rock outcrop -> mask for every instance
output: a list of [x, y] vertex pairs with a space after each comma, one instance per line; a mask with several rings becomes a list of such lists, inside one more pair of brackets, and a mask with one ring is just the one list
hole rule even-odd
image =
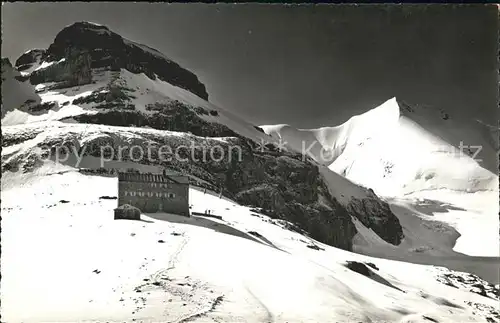
[[403, 233], [401, 225], [398, 218], [393, 213], [387, 203], [383, 201], [375, 195], [361, 199], [356, 198], [352, 198], [346, 207], [349, 213], [359, 219], [364, 226], [371, 229], [384, 240], [394, 245], [399, 245], [403, 237]]
[[[146, 165], [158, 165], [190, 175], [195, 182], [201, 183], [216, 191], [222, 191], [223, 195], [234, 199], [241, 204], [260, 208], [261, 212], [273, 218], [289, 222], [291, 226], [301, 229], [317, 240], [347, 250], [352, 250], [352, 239], [357, 231], [346, 208], [330, 195], [315, 164], [302, 160], [300, 155], [293, 153], [276, 156], [275, 152], [267, 151], [256, 153], [248, 139], [231, 137], [220, 139], [203, 138], [192, 135], [179, 136], [168, 132], [133, 128], [129, 128], [135, 135], [131, 137], [113, 127], [96, 125], [83, 127], [69, 125], [50, 129], [52, 134], [38, 133], [36, 145], [30, 149], [16, 154], [2, 157], [2, 171], [19, 169], [26, 173], [41, 165], [41, 160], [49, 154], [39, 152], [44, 147], [51, 147], [51, 157], [64, 147], [69, 151], [88, 156], [111, 159], [125, 163], [135, 162]], [[7, 131], [4, 146], [20, 142], [12, 137], [28, 139], [33, 137], [16, 130], [16, 135]], [[169, 146], [172, 152], [161, 157], [158, 149], [163, 146]], [[141, 146], [148, 155], [141, 156], [138, 149], [129, 149], [133, 146]], [[117, 151], [121, 146], [121, 156], [113, 155], [110, 151]]]
[[39, 96], [35, 93], [35, 89], [32, 85], [21, 80], [21, 74], [15, 69], [7, 58], [2, 58], [1, 63], [2, 85], [2, 103], [1, 114], [2, 120], [8, 112], [18, 109], [22, 111], [30, 111], [40, 105], [41, 100]]
[[15, 63], [15, 67], [20, 71], [24, 71], [33, 69], [39, 66], [40, 66], [42, 58], [44, 57], [45, 51], [44, 49], [33, 49], [24, 53], [17, 59]]
[[185, 89], [206, 100], [208, 99], [208, 94], [204, 86], [193, 73], [183, 68], [157, 51], [144, 45], [138, 44], [125, 39], [103, 26], [86, 22], [77, 22], [65, 28], [58, 33], [54, 41], [46, 51], [30, 52], [21, 56], [16, 62], [16, 66], [25, 69], [39, 59], [48, 62], [59, 62], [64, 59], [63, 64], [58, 64], [58, 70], [51, 69], [46, 72], [41, 71], [34, 74], [29, 80], [34, 84], [59, 81], [62, 79], [67, 82], [75, 83], [75, 78], [79, 78], [78, 84], [86, 84], [92, 81], [88, 78], [89, 68], [95, 69], [100, 68], [115, 71], [123, 68], [135, 74], [143, 73], [152, 79], [158, 78], [171, 84]]
[[210, 113], [202, 108], [196, 108], [178, 101], [173, 101], [161, 103], [146, 107], [152, 113], [145, 113], [136, 110], [134, 106], [129, 99], [127, 92], [117, 89], [114, 95], [110, 92], [82, 98], [75, 103], [88, 103], [90, 102], [97, 103], [94, 108], [102, 111], [96, 114], [83, 114], [72, 118], [78, 122], [96, 124], [104, 124], [116, 126], [121, 126], [150, 127], [155, 129], [184, 132], [204, 137], [239, 137], [238, 134], [223, 124], [212, 122], [208, 122], [200, 116]]

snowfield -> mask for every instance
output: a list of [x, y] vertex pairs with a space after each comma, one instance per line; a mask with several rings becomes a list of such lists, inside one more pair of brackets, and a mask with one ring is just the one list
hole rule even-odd
[[[439, 267], [419, 265], [364, 256], [336, 249], [284, 228], [279, 222], [210, 192], [204, 192], [194, 187], [189, 190], [192, 211], [204, 213], [207, 209], [223, 219], [204, 217], [186, 218], [168, 214], [150, 214], [142, 216], [142, 221], [112, 220], [117, 200], [100, 198], [117, 195], [117, 177], [84, 175], [75, 169], [49, 162], [32, 173], [4, 173], [2, 183], [2, 317], [7, 322], [192, 322], [473, 322], [500, 321], [496, 308], [499, 298], [491, 293], [482, 296], [470, 291], [472, 286], [444, 283], [444, 278], [453, 275], [467, 279], [469, 275]], [[347, 261], [361, 263], [361, 274], [345, 267]], [[471, 281], [485, 285], [485, 290], [492, 291], [493, 286], [474, 276]]]
[[[459, 115], [448, 115], [445, 111], [427, 107], [411, 107], [393, 98], [363, 114], [353, 117], [340, 126], [314, 129], [297, 129], [285, 124], [261, 126], [267, 134], [285, 143], [293, 150], [306, 152], [319, 163], [356, 184], [373, 189], [376, 194], [388, 200], [399, 200], [417, 207], [410, 207], [421, 219], [437, 221], [451, 227], [460, 238], [454, 239], [451, 247], [455, 252], [473, 256], [498, 257], [500, 252], [498, 216], [499, 212], [497, 167], [498, 163], [498, 129], [474, 120], [467, 120]], [[432, 249], [428, 242], [419, 251], [429, 253]]]
[[[381, 105], [363, 114], [355, 116], [340, 126], [314, 129], [296, 129], [288, 125], [271, 125], [261, 126], [269, 135], [284, 142], [294, 150], [306, 152], [314, 159], [356, 183], [373, 188], [376, 193], [386, 196], [400, 196], [425, 190], [446, 189], [469, 192], [498, 190], [497, 161], [498, 143], [498, 129], [492, 130], [479, 122], [449, 117], [440, 117], [432, 108], [412, 108], [392, 98]], [[485, 131], [497, 133], [496, 139], [492, 140], [491, 134], [486, 135]]]

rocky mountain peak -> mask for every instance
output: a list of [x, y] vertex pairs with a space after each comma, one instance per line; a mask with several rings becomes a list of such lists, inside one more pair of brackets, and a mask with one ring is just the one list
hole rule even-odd
[[38, 106], [41, 101], [39, 96], [36, 95], [34, 87], [27, 82], [22, 82], [20, 79], [20, 72], [13, 66], [8, 58], [2, 58], [1, 61], [2, 87], [2, 94], [1, 101], [2, 105], [1, 110], [1, 114], [2, 120], [8, 112], [16, 109], [25, 110]]
[[[65, 60], [65, 64], [70, 65], [72, 61], [80, 60], [84, 57], [90, 58], [90, 65], [91, 69], [102, 68], [109, 70], [116, 70], [125, 69], [135, 74], [145, 73], [150, 79], [159, 79], [189, 91], [208, 101], [208, 94], [204, 85], [200, 82], [195, 74], [174, 62], [158, 51], [149, 47], [126, 39], [112, 31], [108, 27], [88, 22], [77, 22], [64, 28], [58, 33], [53, 42], [46, 51], [31, 51], [24, 54], [16, 61], [16, 65], [21, 70], [27, 69], [40, 60], [46, 62], [51, 62]], [[38, 77], [36, 82], [47, 80]]]
[[27, 51], [20, 56], [15, 62], [15, 66], [19, 71], [23, 71], [33, 67], [34, 64], [39, 64], [42, 58], [45, 53], [45, 49], [32, 49], [28, 51]]

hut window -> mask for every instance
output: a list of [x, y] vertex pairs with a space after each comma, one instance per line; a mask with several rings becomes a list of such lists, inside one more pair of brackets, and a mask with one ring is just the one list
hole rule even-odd
[[138, 195], [142, 197], [143, 195], [144, 197], [144, 192], [138, 192]]
[[132, 191], [131, 193], [130, 191], [130, 196], [136, 196], [136, 192]]
[[168, 193], [168, 197], [171, 198], [175, 198], [175, 194], [173, 193]]

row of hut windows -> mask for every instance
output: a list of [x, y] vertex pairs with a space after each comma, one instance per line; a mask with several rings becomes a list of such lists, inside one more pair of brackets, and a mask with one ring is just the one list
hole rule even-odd
[[158, 188], [171, 188], [172, 184], [170, 183], [158, 183], [152, 182], [154, 183], [144, 183], [151, 187]]
[[168, 188], [171, 186], [167, 183], [150, 183], [151, 188], [152, 187], [164, 188]]
[[150, 197], [158, 197], [175, 198], [175, 194], [174, 193], [160, 192], [149, 192], [137, 191], [139, 192], [131, 191], [125, 191], [124, 194], [126, 196], [131, 196]]

